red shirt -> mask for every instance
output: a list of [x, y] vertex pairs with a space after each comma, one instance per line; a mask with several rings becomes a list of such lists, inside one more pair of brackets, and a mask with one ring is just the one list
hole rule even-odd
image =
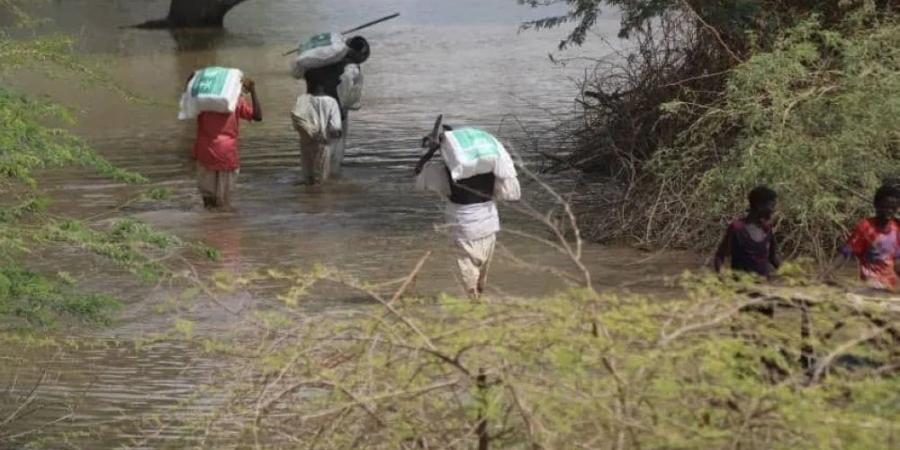
[[885, 228], [881, 229], [877, 227], [875, 218], [869, 218], [861, 221], [850, 236], [845, 248], [848, 253], [851, 253], [859, 260], [860, 277], [874, 287], [886, 289], [893, 289], [897, 287], [898, 279], [895, 269], [895, 260], [900, 258], [900, 223], [893, 218]]
[[192, 155], [207, 169], [213, 171], [234, 171], [240, 167], [238, 152], [239, 124], [240, 119], [251, 121], [254, 114], [253, 106], [245, 98], [241, 97], [238, 102], [235, 112], [230, 114], [223, 113], [203, 112], [197, 117], [197, 135]]

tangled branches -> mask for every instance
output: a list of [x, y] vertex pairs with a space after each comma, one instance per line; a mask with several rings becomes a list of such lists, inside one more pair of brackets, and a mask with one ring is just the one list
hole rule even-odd
[[[377, 449], [560, 448], [615, 449], [658, 448], [826, 448], [856, 445], [862, 448], [889, 448], [896, 439], [898, 355], [900, 309], [891, 298], [869, 297], [818, 286], [759, 286], [750, 281], [692, 277], [682, 280], [689, 294], [664, 303], [639, 295], [600, 295], [588, 290], [575, 290], [538, 301], [499, 299], [484, 305], [447, 297], [430, 300], [380, 294], [337, 271], [322, 269], [285, 288], [308, 288], [311, 280], [340, 282], [367, 293], [377, 303], [358, 310], [327, 313], [310, 319], [294, 308], [270, 313], [239, 340], [218, 345], [225, 355], [240, 355], [240, 363], [220, 375], [211, 391], [226, 400], [195, 423], [202, 448], [370, 448]], [[603, 317], [603, 330], [595, 326]]]

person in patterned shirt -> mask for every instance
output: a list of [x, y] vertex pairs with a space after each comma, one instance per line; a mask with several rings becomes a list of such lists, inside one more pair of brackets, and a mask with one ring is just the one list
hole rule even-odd
[[854, 229], [841, 251], [843, 257], [840, 265], [854, 256], [858, 261], [860, 277], [869, 287], [886, 290], [896, 290], [898, 286], [898, 266], [896, 262], [900, 257], [900, 222], [896, 217], [900, 204], [900, 186], [885, 184], [876, 191], [874, 199], [875, 216], [861, 220]]

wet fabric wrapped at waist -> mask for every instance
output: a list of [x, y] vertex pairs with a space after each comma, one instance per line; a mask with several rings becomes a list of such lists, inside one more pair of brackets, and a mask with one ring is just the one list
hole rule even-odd
[[451, 239], [467, 241], [484, 238], [500, 231], [499, 215], [496, 204], [492, 201], [465, 205], [447, 202], [445, 212], [447, 224], [450, 226]]
[[297, 99], [291, 113], [294, 128], [299, 132], [305, 133], [310, 139], [324, 143], [331, 137], [342, 131], [342, 120], [337, 102], [329, 96], [316, 96], [308, 94], [301, 94]]

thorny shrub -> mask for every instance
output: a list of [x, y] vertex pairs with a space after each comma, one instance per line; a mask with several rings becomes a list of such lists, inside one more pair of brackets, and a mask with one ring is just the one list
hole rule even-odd
[[[218, 374], [197, 399], [222, 398], [209, 414], [187, 421], [195, 430], [188, 443], [196, 448], [437, 449], [503, 448], [670, 449], [870, 449], [895, 447], [900, 440], [899, 309], [891, 298], [855, 294], [802, 282], [809, 275], [797, 269], [779, 286], [758, 285], [750, 278], [683, 277], [684, 294], [668, 301], [631, 294], [600, 294], [583, 288], [536, 300], [495, 298], [486, 305], [444, 296], [436, 299], [392, 298], [335, 270], [320, 267], [310, 271], [272, 271], [208, 289], [214, 296], [260, 283], [282, 282], [284, 305], [249, 316], [246, 332], [198, 340], [209, 353], [237, 362]], [[358, 289], [374, 300], [371, 306], [307, 315], [302, 306], [307, 293], [316, 283], [328, 280]], [[134, 443], [135, 449], [148, 445], [171, 424], [184, 425], [184, 414], [174, 411], [147, 423], [148, 438]]]
[[852, 225], [871, 212], [871, 196], [882, 179], [900, 173], [900, 154], [894, 120], [900, 113], [900, 27], [895, 20], [860, 14], [848, 18], [840, 29], [825, 29], [815, 20], [803, 22], [785, 32], [770, 51], [758, 51], [728, 72], [719, 99], [713, 102], [678, 98], [661, 105], [657, 127], [687, 119], [670, 143], [654, 150], [647, 158], [631, 156], [621, 189], [603, 197], [609, 201], [583, 206], [582, 211], [595, 217], [588, 230], [595, 238], [624, 239], [654, 247], [671, 246], [711, 249], [725, 223], [746, 208], [746, 193], [757, 184], [769, 184], [780, 192], [781, 210], [776, 231], [789, 254], [808, 254], [820, 261], [828, 261]]

